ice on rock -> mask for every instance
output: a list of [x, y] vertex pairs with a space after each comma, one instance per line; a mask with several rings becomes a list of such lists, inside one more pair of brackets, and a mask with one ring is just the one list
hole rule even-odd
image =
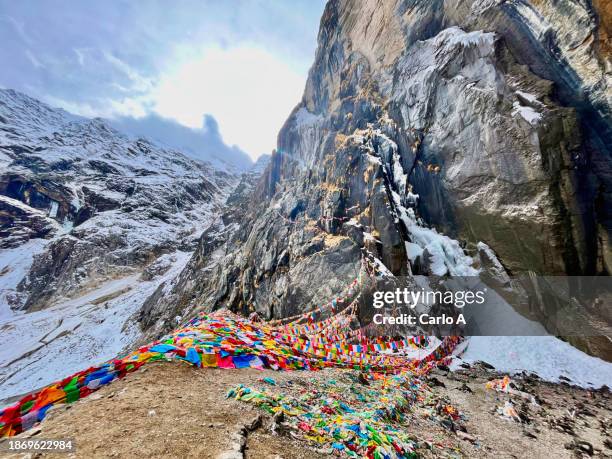
[[410, 246], [407, 245], [408, 256], [415, 256], [413, 257], [421, 256], [425, 248], [431, 257], [431, 269], [433, 274], [440, 276], [448, 275], [455, 276], [477, 276], [479, 271], [473, 267], [473, 260], [470, 256], [466, 255], [463, 249], [457, 241], [437, 232], [435, 228], [429, 228], [419, 223], [413, 209], [404, 207], [401, 202], [401, 199], [398, 193], [392, 192], [394, 202], [399, 213], [399, 217], [406, 227], [410, 235], [412, 242]]
[[442, 45], [451, 46], [449, 47], [460, 45], [464, 47], [477, 46], [492, 48], [495, 38], [495, 34], [481, 31], [466, 32], [458, 27], [451, 27], [444, 30], [438, 34], [435, 39], [438, 46]]
[[412, 207], [416, 205], [418, 200], [418, 194], [413, 193], [408, 187], [408, 176], [403, 168], [397, 144], [393, 141], [378, 128], [372, 132], [376, 142], [371, 143], [366, 153], [368, 158], [377, 159], [376, 163], [383, 166], [383, 171], [388, 177], [393, 186], [390, 190], [397, 216], [403, 223], [409, 234], [411, 240], [405, 242], [408, 259], [413, 262], [427, 251], [430, 257], [430, 265], [432, 273], [439, 276], [449, 275], [454, 276], [477, 276], [479, 271], [472, 266], [474, 260], [465, 253], [459, 242], [439, 233], [433, 228], [426, 227], [417, 217]]
[[57, 211], [58, 213], [59, 206], [58, 202], [52, 200], [50, 205], [49, 216], [49, 217], [54, 218], [57, 216]]

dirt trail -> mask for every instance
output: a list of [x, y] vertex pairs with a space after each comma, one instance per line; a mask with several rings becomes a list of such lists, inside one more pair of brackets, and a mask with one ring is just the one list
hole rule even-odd
[[[16, 438], [73, 438], [77, 446], [76, 453], [67, 457], [89, 458], [116, 457], [145, 458], [167, 457], [252, 459], [333, 457], [330, 450], [296, 437], [290, 433], [273, 434], [270, 429], [271, 417], [251, 404], [225, 398], [227, 391], [239, 384], [262, 388], [262, 378], [271, 377], [279, 384], [268, 389], [273, 392], [284, 393], [283, 383], [292, 382], [287, 387], [306, 387], [314, 380], [337, 380], [339, 385], [348, 380], [348, 371], [330, 370], [319, 372], [284, 372], [245, 370], [198, 369], [180, 363], [158, 363], [151, 364], [119, 381], [115, 382], [73, 405], [62, 405], [50, 412], [48, 417], [39, 427]], [[541, 407], [517, 403], [517, 407], [529, 423], [520, 423], [502, 418], [495, 410], [510, 396], [485, 389], [485, 382], [492, 376], [480, 366], [455, 373], [436, 370], [430, 383], [441, 396], [446, 395], [466, 416], [467, 438], [431, 421], [417, 411], [411, 415], [409, 430], [418, 439], [441, 443], [459, 457], [543, 458], [588, 457], [612, 457], [612, 444], [604, 445], [612, 419], [610, 394], [606, 392], [594, 392], [531, 380], [519, 382], [523, 389], [535, 394], [541, 402]], [[425, 457], [440, 457], [441, 450], [420, 451]], [[27, 457], [48, 457], [52, 455], [35, 455]], [[588, 442], [571, 446], [579, 440]], [[67, 458], [66, 454], [53, 456]]]

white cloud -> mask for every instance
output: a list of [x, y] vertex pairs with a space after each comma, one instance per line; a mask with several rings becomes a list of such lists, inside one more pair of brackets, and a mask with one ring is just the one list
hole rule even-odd
[[163, 2], [54, 2], [38, 4], [0, 0], [0, 61], [12, 64], [3, 68], [0, 77], [2, 84], [82, 115], [115, 118], [126, 116], [143, 117], [157, 115], [173, 119], [187, 126], [200, 128], [205, 113], [213, 115], [226, 142], [237, 145], [255, 157], [275, 147], [277, 133], [293, 107], [299, 102], [316, 44], [317, 26], [326, 0], [295, 0], [288, 2], [269, 0], [226, 2], [187, 0], [167, 8]]
[[251, 44], [230, 48], [210, 47], [196, 53], [180, 50], [176, 53], [190, 56], [161, 75], [158, 82], [149, 94], [153, 110], [164, 117], [172, 118], [187, 126], [201, 128], [203, 113], [212, 113], [219, 123], [220, 131], [226, 143], [237, 145], [255, 158], [263, 153], [269, 153], [276, 145], [276, 135], [292, 109], [300, 100], [304, 86], [305, 76], [299, 73], [288, 63], [260, 47]]
[[6, 21], [10, 23], [14, 28], [23, 41], [29, 44], [33, 42], [29, 35], [26, 31], [24, 22], [20, 21], [9, 15], [0, 15], [0, 20]]
[[26, 56], [33, 66], [38, 69], [44, 69], [45, 67], [40, 61], [30, 50], [26, 50], [25, 53]]
[[99, 101], [96, 105], [86, 102], [74, 102], [49, 95], [45, 95], [40, 98], [45, 102], [55, 107], [60, 107], [71, 113], [88, 118], [94, 118], [98, 117], [105, 118], [116, 118], [125, 116], [129, 117], [140, 118], [146, 116], [148, 112], [146, 108], [147, 104], [144, 98], [124, 98], [120, 100], [111, 99]]
[[[152, 113], [175, 120], [182, 125], [193, 128], [202, 128], [204, 114], [212, 114], [218, 122], [220, 133], [225, 143], [237, 146], [255, 159], [262, 154], [271, 152], [276, 146], [276, 137], [282, 125], [295, 105], [300, 101], [305, 82], [305, 75], [291, 63], [255, 45], [244, 45], [225, 49], [211, 45], [196, 53], [191, 47], [178, 48], [170, 66], [155, 78], [143, 76], [131, 66], [111, 53], [103, 52], [104, 59], [126, 77], [126, 86], [116, 81], [110, 82], [110, 86], [122, 94], [111, 98], [103, 97], [86, 102], [75, 101], [47, 94], [42, 97], [46, 102], [85, 117], [121, 118], [126, 117], [142, 118]], [[84, 50], [72, 48], [79, 62], [84, 59]]]
[[77, 58], [78, 62], [80, 66], [84, 66], [85, 62], [85, 51], [81, 49], [75, 48], [73, 48], [73, 50]]
[[145, 92], [151, 90], [153, 86], [153, 81], [149, 78], [144, 77], [137, 71], [129, 65], [111, 53], [107, 52], [103, 52], [105, 59], [113, 66], [127, 77], [132, 84], [131, 90], [138, 92]]

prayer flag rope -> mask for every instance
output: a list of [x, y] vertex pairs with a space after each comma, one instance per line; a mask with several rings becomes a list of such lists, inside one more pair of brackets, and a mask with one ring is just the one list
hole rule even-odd
[[[346, 341], [330, 342], [333, 336], [343, 334], [336, 328], [347, 326], [349, 322], [341, 321], [319, 330], [321, 336], [313, 329], [311, 339], [305, 339], [305, 334], [293, 334], [290, 327], [278, 326], [250, 321], [227, 311], [220, 311], [210, 314], [202, 313], [190, 321], [186, 325], [161, 339], [139, 349], [123, 358], [112, 360], [100, 366], [89, 368], [48, 386], [41, 390], [23, 397], [19, 402], [0, 411], [0, 436], [12, 436], [28, 429], [44, 419], [47, 411], [56, 404], [73, 402], [90, 394], [99, 388], [139, 368], [147, 362], [158, 361], [181, 360], [198, 367], [235, 368], [267, 368], [277, 370], [317, 370], [325, 368], [351, 368], [383, 372], [409, 371], [419, 374], [425, 373], [438, 362], [447, 358], [462, 338], [450, 336], [431, 348], [421, 346], [422, 340], [410, 338], [390, 343], [379, 340], [370, 340], [363, 338], [359, 344], [350, 344]], [[395, 351], [405, 346], [422, 349], [423, 353], [416, 358], [389, 351]]]

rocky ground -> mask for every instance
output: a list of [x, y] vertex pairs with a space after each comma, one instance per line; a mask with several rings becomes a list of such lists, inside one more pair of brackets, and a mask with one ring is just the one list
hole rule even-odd
[[[240, 384], [277, 394], [291, 395], [317, 390], [332, 380], [338, 394], [347, 393], [360, 383], [359, 373], [351, 371], [329, 370], [321, 372], [281, 372], [249, 370], [200, 370], [181, 364], [159, 363], [150, 365], [74, 404], [57, 407], [40, 426], [16, 438], [73, 438], [78, 448], [73, 457], [128, 457], [291, 458], [333, 457], [332, 448], [304, 440], [302, 434], [249, 403], [226, 398], [227, 391]], [[452, 423], [440, 421], [419, 401], [409, 413], [405, 423], [397, 427], [408, 430], [418, 444], [418, 453], [424, 457], [553, 457], [557, 458], [588, 457], [612, 457], [612, 446], [609, 437], [612, 414], [612, 401], [608, 390], [589, 391], [563, 384], [552, 384], [527, 376], [514, 379], [515, 389], [533, 396], [537, 405], [519, 395], [512, 395], [485, 388], [487, 382], [500, 376], [482, 363], [453, 372], [440, 368], [429, 375], [430, 396], [436, 399], [449, 400], [462, 416]], [[498, 409], [512, 399], [520, 421], [499, 414]], [[263, 378], [273, 378], [276, 385], [267, 384]]]

